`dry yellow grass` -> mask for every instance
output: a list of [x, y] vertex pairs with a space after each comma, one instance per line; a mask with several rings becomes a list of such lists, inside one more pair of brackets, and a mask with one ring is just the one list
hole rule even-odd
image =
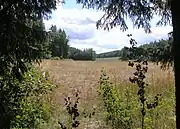
[[[54, 60], [44, 60], [41, 65], [42, 70], [47, 70], [53, 78], [53, 79], [56, 84], [60, 85], [59, 89], [57, 91], [57, 99], [60, 103], [64, 103], [64, 98], [67, 94], [71, 94], [74, 89], [77, 89], [81, 91], [81, 100], [85, 103], [90, 103], [90, 101], [94, 101], [95, 98], [96, 100], [97, 92], [97, 87], [99, 86], [98, 82], [101, 74], [101, 69], [104, 68], [107, 74], [110, 78], [112, 82], [118, 84], [119, 87], [124, 84], [129, 84], [128, 78], [130, 77], [135, 70], [135, 68], [132, 68], [128, 66], [128, 62], [112, 61], [78, 61], [66, 60], [62, 61]], [[173, 86], [174, 82], [174, 78], [172, 70], [170, 70], [164, 71], [160, 69], [160, 67], [153, 64], [149, 64], [149, 68], [147, 76], [147, 81], [150, 85], [153, 92], [160, 92], [167, 89], [172, 86]]]
[[[73, 90], [80, 90], [81, 94], [80, 95], [80, 103], [79, 107], [78, 107], [81, 111], [85, 109], [91, 111], [93, 106], [97, 107], [96, 117], [91, 121], [86, 121], [86, 119], [81, 119], [80, 129], [84, 129], [88, 125], [90, 129], [101, 128], [107, 128], [107, 126], [103, 126], [106, 124], [102, 124], [104, 118], [104, 111], [103, 107], [101, 108], [102, 103], [102, 99], [98, 96], [97, 91], [99, 87], [99, 81], [101, 73], [101, 69], [104, 68], [107, 74], [110, 78], [110, 81], [114, 84], [116, 84], [116, 87], [121, 91], [118, 93], [122, 93], [125, 91], [123, 89], [127, 87], [132, 91], [133, 95], [137, 95], [137, 87], [132, 87], [132, 85], [129, 81], [129, 77], [133, 75], [133, 72], [135, 72], [135, 68], [129, 67], [127, 62], [122, 62], [117, 60], [111, 61], [87, 61], [59, 60], [44, 60], [40, 66], [43, 71], [48, 71], [50, 75], [53, 79], [53, 82], [59, 85], [59, 88], [55, 92], [55, 96], [58, 103], [57, 112], [56, 110], [53, 119], [50, 123], [46, 128], [56, 129], [56, 127], [51, 127], [58, 121], [55, 121], [60, 119], [64, 120], [66, 115], [64, 113], [66, 109], [62, 109], [62, 105], [64, 108], [64, 99], [67, 95], [71, 95], [73, 92]], [[164, 119], [158, 120], [162, 123], [166, 122], [167, 123], [158, 129], [164, 129], [164, 126], [168, 125], [167, 129], [170, 127], [174, 127], [174, 121], [167, 122], [167, 118], [174, 116], [170, 113], [175, 109], [172, 101], [168, 99], [172, 96], [169, 91], [174, 85], [174, 78], [172, 70], [162, 71], [159, 66], [158, 66], [151, 63], [147, 66], [149, 67], [146, 80], [150, 87], [145, 92], [152, 92], [147, 95], [153, 96], [157, 93], [162, 93], [167, 104], [163, 107], [161, 115], [166, 117]], [[95, 123], [99, 121], [101, 123]], [[102, 127], [98, 126], [102, 125]]]

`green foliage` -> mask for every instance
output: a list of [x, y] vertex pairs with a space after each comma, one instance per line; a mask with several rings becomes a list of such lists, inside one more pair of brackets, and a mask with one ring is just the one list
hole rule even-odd
[[[134, 47], [132, 52], [132, 49], [128, 47], [124, 47], [120, 52], [120, 60], [139, 60], [143, 61], [144, 60], [152, 62], [159, 64], [161, 64], [161, 68], [165, 69], [166, 67], [168, 68], [173, 65], [173, 61], [172, 46], [172, 40], [173, 42], [171, 35], [170, 38], [166, 40], [160, 39], [162, 40], [151, 42], [148, 44], [141, 45], [138, 47]], [[132, 41], [133, 43], [133, 39], [131, 38]]]
[[95, 52], [92, 48], [81, 50], [71, 47], [69, 47], [69, 43], [68, 45], [69, 40], [64, 30], [59, 29], [59, 31], [56, 26], [57, 25], [52, 25], [49, 32], [49, 38], [48, 43], [49, 48], [47, 50], [47, 54], [45, 58], [48, 58], [56, 60], [62, 59], [66, 59], [69, 58], [75, 60], [90, 60], [94, 61], [96, 57], [96, 53]]
[[[157, 23], [157, 25], [168, 25], [168, 24], [173, 26], [173, 42], [171, 46], [172, 47], [173, 46], [172, 52], [174, 63], [175, 81], [176, 93], [177, 91], [176, 99], [177, 109], [180, 109], [179, 108], [178, 103], [180, 98], [179, 94], [180, 80], [179, 81], [180, 71], [179, 67], [180, 65], [179, 58], [180, 54], [179, 50], [180, 44], [179, 45], [180, 39], [179, 35], [180, 31], [180, 17], [178, 14], [178, 0], [130, 0], [132, 1], [126, 0], [100, 0], [102, 1], [94, 0], [76, 0], [78, 4], [83, 4], [83, 8], [84, 7], [100, 10], [104, 12], [104, 14], [101, 19], [98, 20], [97, 24], [97, 28], [101, 28], [106, 29], [108, 30], [118, 26], [120, 27], [120, 29], [124, 31], [128, 29], [126, 22], [127, 17], [132, 20], [133, 26], [139, 28], [144, 28], [145, 32], [149, 33], [151, 28], [151, 21], [154, 17], [154, 14], [158, 16], [160, 20]], [[177, 128], [180, 128], [180, 113], [176, 109], [176, 115], [177, 113], [176, 120]], [[167, 57], [166, 60], [167, 62]]]
[[[131, 129], [135, 129], [139, 128], [140, 129], [144, 128], [149, 129], [161, 128], [168, 129], [174, 129], [176, 125], [175, 122], [175, 96], [174, 87], [164, 90], [166, 91], [161, 91], [161, 96], [157, 95], [157, 97], [155, 92], [150, 92], [151, 90], [151, 86], [149, 85], [144, 85], [144, 89], [142, 85], [138, 85], [133, 83], [121, 84], [117, 85], [110, 82], [108, 77], [107, 76], [103, 70], [101, 76], [100, 81], [100, 87], [99, 91], [100, 95], [101, 96], [103, 101], [105, 112], [103, 111], [106, 117], [107, 121], [107, 125], [110, 125], [112, 129], [113, 128]], [[142, 125], [142, 121], [143, 123], [143, 128]], [[143, 92], [144, 90], [144, 94], [142, 94]], [[144, 109], [143, 107], [144, 104]]]
[[69, 40], [67, 36], [67, 35], [64, 30], [59, 29], [58, 31], [57, 28], [57, 27], [53, 25], [52, 25], [50, 29], [49, 36], [50, 34], [49, 45], [49, 50], [51, 54], [51, 57], [57, 57], [64, 58], [68, 58], [68, 57], [69, 43], [68, 45]]
[[[4, 102], [1, 106], [1, 116], [2, 114], [1, 119], [5, 119], [1, 122], [0, 126], [2, 129], [5, 128], [11, 128], [16, 129], [24, 128], [22, 129], [34, 128], [38, 127], [38, 126], [41, 122], [45, 122], [50, 117], [51, 111], [50, 101], [51, 97], [50, 98], [52, 88], [54, 87], [48, 79], [47, 73], [46, 72], [43, 76], [38, 70], [34, 68], [31, 68], [23, 77], [22, 81], [15, 80], [11, 80], [12, 78], [13, 77], [6, 78], [6, 82], [1, 80], [1, 84], [5, 86], [1, 88], [1, 97], [4, 97]], [[6, 121], [6, 120], [10, 120], [10, 123]], [[7, 93], [5, 94], [2, 93]]]
[[[109, 57], [119, 57], [119, 60], [123, 61], [134, 60], [146, 60], [152, 62], [154, 62], [161, 65], [162, 68], [166, 68], [167, 65], [167, 68], [173, 65], [173, 59], [172, 48], [172, 44], [173, 38], [172, 40], [172, 35], [169, 35], [169, 39], [163, 40], [165, 39], [162, 39], [158, 41], [151, 42], [147, 44], [140, 45], [140, 46], [133, 49], [133, 53], [130, 48], [131, 47], [124, 47], [120, 50], [109, 52], [98, 54], [97, 53], [96, 57], [104, 58]], [[134, 40], [132, 39], [131, 39], [132, 41]]]
[[[129, 80], [133, 83], [137, 83], [138, 87], [139, 87], [138, 91], [139, 101], [140, 99], [141, 111], [142, 118], [141, 123], [141, 129], [145, 129], [146, 127], [145, 123], [146, 117], [146, 110], [151, 109], [153, 109], [157, 107], [159, 103], [159, 96], [161, 95], [157, 94], [154, 98], [154, 101], [150, 103], [146, 102], [148, 101], [146, 95], [146, 90], [145, 90], [148, 85], [148, 84], [145, 83], [144, 80], [146, 76], [144, 75], [146, 74], [148, 69], [147, 65], [148, 65], [147, 61], [144, 61], [144, 62], [136, 64], [136, 72], [134, 72], [134, 76], [133, 78], [129, 78]], [[130, 61], [128, 65], [132, 67], [134, 66], [134, 63]]]
[[96, 55], [95, 51], [91, 48], [87, 49], [85, 49], [82, 51], [78, 49], [70, 47], [69, 56], [70, 59], [77, 60], [89, 60], [94, 61], [96, 59]]
[[[125, 129], [131, 129], [135, 128], [134, 125], [133, 117], [135, 110], [134, 108], [133, 110], [133, 103], [130, 104], [128, 99], [129, 99], [130, 96], [129, 96], [126, 98], [125, 99], [120, 96], [116, 89], [113, 86], [111, 82], [110, 84], [109, 77], [108, 78], [103, 70], [100, 79], [100, 90], [99, 92], [103, 99], [104, 106], [106, 110], [107, 114], [107, 120], [108, 124], [110, 124], [114, 129], [118, 128]], [[128, 93], [128, 91], [125, 92]], [[128, 101], [123, 101], [126, 100]]]
[[118, 50], [116, 51], [106, 52], [104, 53], [96, 54], [96, 58], [104, 58], [115, 57], [119, 57], [120, 55], [120, 51]]
[[53, 109], [51, 101], [52, 100], [51, 96], [52, 92], [52, 89], [55, 88], [55, 85], [51, 85], [53, 84], [48, 80], [49, 78], [48, 73], [43, 72], [43, 73], [34, 68], [31, 68], [24, 76], [24, 77], [23, 81], [18, 84], [19, 90], [17, 94], [21, 95], [22, 97], [19, 101], [18, 103], [19, 107], [14, 107], [18, 110], [17, 111], [15, 115], [15, 120], [12, 122], [11, 127], [12, 128], [16, 129], [24, 128], [22, 129], [37, 128], [41, 123], [46, 122], [47, 122], [51, 115], [52, 109]]
[[49, 14], [51, 14], [52, 9], [56, 9], [56, 0], [44, 1], [34, 1], [30, 2], [27, 0], [23, 1], [25, 2], [14, 0], [16, 1], [9, 0], [5, 1], [1, 1], [0, 21], [0, 38], [1, 42], [0, 49], [0, 63], [2, 67], [0, 71], [1, 76], [5, 76], [6, 72], [11, 72], [12, 76], [19, 78], [23, 73], [23, 72], [27, 71], [27, 63], [30, 63], [35, 61], [39, 63], [39, 59], [42, 59], [44, 55], [45, 51], [44, 50], [44, 44], [46, 40], [47, 35], [48, 35], [45, 31], [45, 29], [43, 23], [43, 18], [49, 18]]
[[118, 26], [120, 27], [120, 29], [124, 31], [128, 29], [128, 27], [126, 23], [126, 18], [129, 17], [130, 21], [131, 19], [134, 26], [135, 27], [140, 28], [140, 27], [144, 28], [146, 32], [150, 32], [151, 25], [150, 24], [154, 14], [159, 15], [160, 19], [157, 23], [157, 25], [164, 25], [171, 24], [171, 20], [170, 1], [168, 0], [150, 0], [152, 1], [146, 0], [140, 0], [142, 1], [136, 0], [130, 0], [132, 1], [126, 0], [113, 1], [103, 0], [100, 1], [96, 0], [76, 0], [78, 4], [82, 4], [84, 8], [90, 8], [100, 10], [104, 12], [104, 15], [98, 20], [96, 24], [97, 28], [103, 28], [104, 30], [108, 30]]
[[[136, 64], [132, 61], [129, 61], [128, 67], [129, 66], [133, 67], [135, 64], [136, 66], [136, 72], [132, 73], [134, 74], [134, 76], [133, 78], [129, 78], [129, 79], [131, 83], [135, 83], [137, 84], [139, 88], [138, 90], [138, 94], [140, 102], [141, 108], [141, 118], [142, 116], [141, 123], [141, 129], [144, 129], [148, 127], [145, 124], [146, 119], [147, 121], [146, 116], [146, 110], [150, 109], [154, 109], [158, 106], [159, 102], [159, 96], [161, 95], [157, 94], [154, 98], [154, 101], [150, 103], [146, 102], [148, 101], [146, 95], [146, 87], [149, 85], [143, 80], [146, 78], [145, 74], [147, 73], [148, 69], [148, 62], [144, 60], [143, 61], [139, 60], [137, 64]], [[133, 39], [131, 37], [130, 42], [130, 43], [132, 46], [130, 49], [130, 50], [132, 54], [133, 55], [138, 56], [136, 55], [137, 53], [137, 46], [136, 48], [137, 42]], [[133, 35], [128, 35], [128, 37], [130, 37]], [[143, 52], [143, 48], [142, 51], [139, 53]], [[150, 121], [150, 119], [147, 120]]]
[[1, 6], [0, 15], [0, 42], [1, 40], [0, 49], [0, 63], [1, 67], [0, 72], [0, 114], [0, 129], [7, 129], [11, 127], [13, 122], [18, 114], [19, 114], [20, 104], [24, 96], [25, 92], [21, 86], [20, 88], [20, 81], [23, 81], [23, 74], [29, 70], [29, 66], [35, 63], [39, 63], [42, 58], [44, 58], [46, 51], [46, 43], [48, 35], [46, 31], [43, 23], [43, 19], [49, 19], [52, 10], [56, 8], [57, 1], [55, 0], [44, 1], [40, 0], [40, 1], [35, 0], [31, 1], [27, 0], [7, 0], [5, 1], [1, 1], [0, 6]]
[[[129, 78], [130, 83], [136, 83], [138, 87], [137, 94], [139, 101], [139, 106], [131, 103], [131, 106], [124, 107], [124, 103], [120, 96], [117, 92], [117, 91], [109, 81], [109, 77], [107, 77], [105, 73], [102, 71], [103, 72], [100, 78], [100, 92], [102, 95], [105, 108], [107, 110], [108, 116], [107, 118], [112, 122], [112, 127], [115, 128], [123, 128], [123, 127], [132, 129], [133, 128], [141, 127], [140, 129], [152, 128], [157, 127], [157, 122], [153, 120], [158, 118], [157, 117], [160, 117], [157, 112], [159, 112], [163, 109], [162, 105], [164, 104], [162, 103], [160, 104], [161, 108], [159, 108], [159, 99], [161, 95], [157, 94], [154, 98], [154, 100], [149, 101], [147, 96], [146, 89], [148, 85], [145, 81], [144, 81], [146, 77], [145, 74], [147, 73], [148, 69], [148, 62], [146, 61], [140, 61], [144, 59], [138, 59], [138, 61], [129, 61], [128, 65], [132, 67], [135, 65], [136, 67], [136, 72], [132, 73], [134, 74], [133, 78]], [[134, 39], [130, 38], [130, 45], [133, 47], [128, 48], [130, 58], [134, 58], [138, 57], [138, 54], [142, 54], [144, 52], [142, 47], [141, 49], [136, 47], [137, 43]], [[138, 114], [134, 114], [135, 109], [140, 109], [140, 114], [141, 114], [139, 118], [140, 124], [138, 124], [139, 122], [132, 118], [137, 116], [136, 115]], [[122, 116], [124, 115], [122, 114], [118, 114], [120, 113], [125, 110], [126, 111], [127, 110], [132, 112], [125, 113], [127, 116]], [[126, 121], [122, 121], [122, 120], [128, 116], [128, 117], [129, 119]], [[154, 117], [154, 113], [157, 115], [155, 119]], [[155, 111], [153, 111], [157, 108], [158, 108], [160, 109]], [[128, 35], [129, 38], [133, 35]], [[117, 119], [121, 121], [116, 121]], [[132, 113], [133, 114], [128, 114], [128, 113]], [[134, 62], [138, 62], [137, 64]], [[121, 116], [122, 118], [118, 117]], [[130, 100], [129, 97], [128, 100]], [[129, 96], [129, 91], [128, 94]], [[116, 116], [117, 113], [118, 115]], [[124, 125], [129, 125], [127, 126]]]

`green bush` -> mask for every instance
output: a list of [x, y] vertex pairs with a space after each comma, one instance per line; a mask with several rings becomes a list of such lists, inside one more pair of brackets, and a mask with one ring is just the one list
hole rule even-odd
[[[106, 115], [108, 126], [109, 124], [111, 125], [113, 129], [131, 129], [135, 128], [134, 123], [136, 122], [132, 119], [136, 117], [132, 116], [134, 115], [136, 111], [135, 111], [136, 109], [134, 107], [133, 102], [132, 100], [130, 104], [128, 101], [129, 101], [130, 94], [128, 94], [129, 96], [125, 98], [124, 98], [120, 95], [116, 89], [109, 80], [109, 76], [108, 78], [104, 71], [102, 71], [102, 74], [100, 78], [100, 92], [99, 92], [103, 99], [104, 107], [105, 107], [107, 116]], [[130, 93], [127, 91], [125, 91], [125, 94]], [[126, 100], [127, 98], [127, 102]]]
[[[43, 72], [45, 73], [39, 72], [41, 71], [36, 68], [32, 67], [28, 72], [26, 72], [21, 81], [16, 80], [10, 76], [5, 76], [0, 78], [0, 82], [3, 86], [1, 89], [1, 102], [4, 100], [4, 103], [1, 103], [1, 113], [3, 115], [0, 119], [4, 119], [1, 123], [0, 125], [2, 129], [5, 128], [9, 127], [13, 129], [25, 129], [36, 128], [42, 123], [48, 121], [49, 117], [51, 116], [53, 103], [52, 102], [52, 89], [56, 86], [49, 81], [48, 73]], [[10, 119], [11, 123], [10, 125], [5, 122], [5, 121], [9, 121]], [[5, 77], [7, 81], [3, 81]]]
[[19, 86], [22, 90], [24, 94], [24, 96], [22, 100], [20, 102], [20, 108], [19, 112], [16, 116], [16, 118], [13, 124], [13, 127], [16, 128], [24, 128], [22, 129], [29, 128], [33, 128], [37, 127], [40, 123], [48, 121], [48, 120], [50, 117], [52, 108], [50, 102], [51, 104], [51, 92], [54, 87], [48, 79], [48, 74], [44, 72], [45, 73], [43, 73], [38, 70], [34, 68], [32, 68], [26, 73], [22, 82], [18, 84], [20, 85]]
[[112, 84], [109, 79], [109, 78], [103, 70], [100, 79], [100, 86], [99, 93], [103, 101], [103, 107], [105, 110], [104, 114], [107, 120], [107, 125], [109, 125], [114, 129], [142, 129], [142, 119], [144, 122], [143, 128], [148, 129], [162, 128], [165, 129], [174, 129], [176, 124], [175, 123], [175, 92], [174, 87], [161, 92], [161, 96], [159, 97], [158, 104], [155, 108], [149, 108], [149, 106], [154, 106], [151, 104], [155, 103], [155, 98], [157, 98], [153, 96], [157, 93], [154, 93], [150, 92], [151, 88], [152, 87], [148, 86], [145, 93], [146, 100], [147, 100], [145, 104], [146, 113], [143, 117], [142, 114], [142, 105], [139, 99], [139, 87], [137, 84], [133, 84], [125, 82], [118, 85]]

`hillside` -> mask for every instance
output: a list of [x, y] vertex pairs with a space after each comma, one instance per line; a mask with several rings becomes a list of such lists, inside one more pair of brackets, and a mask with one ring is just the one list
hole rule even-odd
[[96, 53], [96, 58], [104, 58], [115, 57], [119, 57], [120, 55], [120, 50], [117, 50], [113, 51], [103, 53], [97, 54]]

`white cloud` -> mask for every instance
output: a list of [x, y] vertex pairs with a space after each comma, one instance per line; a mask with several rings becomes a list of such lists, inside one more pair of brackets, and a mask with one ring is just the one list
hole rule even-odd
[[57, 25], [58, 28], [62, 28], [66, 31], [70, 38], [70, 45], [77, 48], [81, 49], [88, 48], [92, 48], [98, 53], [114, 50], [120, 49], [125, 46], [129, 46], [129, 40], [127, 36], [128, 33], [131, 33], [135, 39], [140, 43], [138, 44], [148, 43], [149, 41], [158, 40], [166, 37], [168, 32], [169, 32], [173, 29], [169, 26], [165, 27], [156, 27], [154, 23], [158, 20], [156, 16], [155, 19], [152, 23], [152, 33], [150, 34], [145, 34], [145, 33], [143, 29], [133, 29], [131, 23], [130, 25], [130, 21], [128, 21], [129, 28], [126, 32], [122, 32], [119, 28], [115, 28], [109, 31], [99, 30], [96, 29], [96, 21], [102, 17], [103, 13], [104, 12], [98, 12], [93, 10], [81, 9], [76, 8], [66, 9], [62, 7], [58, 7], [58, 8], [53, 14], [53, 18], [48, 21], [44, 21], [47, 29], [53, 24], [53, 25]]

